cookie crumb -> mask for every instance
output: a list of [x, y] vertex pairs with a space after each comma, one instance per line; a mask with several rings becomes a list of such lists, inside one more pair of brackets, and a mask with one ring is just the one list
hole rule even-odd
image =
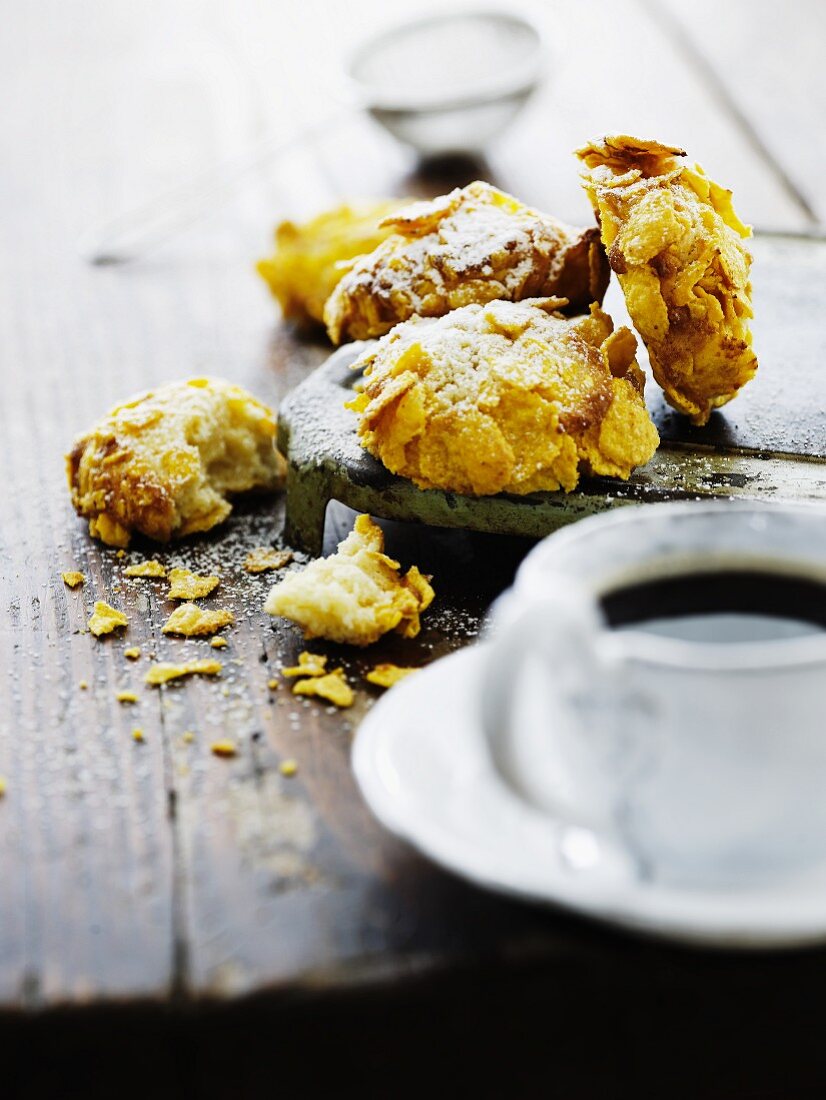
[[80, 680], [78, 685], [79, 689], [84, 691], [88, 689], [88, 682], [84, 679]]
[[282, 776], [288, 777], [292, 777], [296, 775], [298, 771], [298, 763], [293, 759], [288, 759], [281, 762], [279, 766], [279, 771]]
[[128, 625], [128, 620], [125, 614], [102, 601], [95, 601], [93, 613], [89, 619], [87, 625], [92, 634], [96, 637], [111, 633], [117, 629]]
[[147, 578], [161, 578], [166, 577], [167, 573], [166, 569], [158, 560], [150, 560], [144, 562], [131, 565], [124, 570], [124, 575], [128, 577]]
[[220, 578], [216, 575], [200, 576], [187, 569], [176, 568], [169, 571], [168, 577], [170, 584], [168, 595], [168, 599], [181, 599], [185, 600], [202, 598], [207, 596], [220, 584]]
[[117, 692], [116, 697], [117, 701], [121, 703], [138, 703], [138, 696], [134, 691], [128, 690]]
[[143, 730], [137, 727], [132, 730], [132, 739], [136, 742], [141, 743], [145, 741]]
[[176, 665], [171, 663], [161, 662], [152, 667], [145, 676], [145, 682], [150, 685], [160, 685], [169, 681], [197, 674], [213, 676], [221, 674], [222, 666], [219, 661], [212, 659], [202, 659]]
[[179, 635], [187, 637], [201, 636], [213, 634], [234, 622], [234, 616], [232, 612], [225, 610], [206, 610], [191, 602], [185, 602], [176, 608], [162, 627], [162, 633]]
[[212, 742], [210, 748], [212, 753], [217, 756], [225, 758], [234, 757], [237, 753], [237, 747], [234, 741], [227, 739], [223, 739]]
[[221, 649], [227, 647], [228, 643], [226, 639], [221, 637], [213, 637], [210, 642], [210, 647], [217, 649]]
[[273, 678], [268, 680], [267, 686], [270, 691], [274, 691], [278, 690], [279, 686], [279, 681]]
[[194, 741], [194, 733], [188, 730], [183, 732], [182, 739], [184, 743], [189, 744]]
[[379, 663], [365, 675], [365, 680], [370, 683], [385, 688], [389, 688], [412, 673], [419, 671], [415, 668], [397, 666], [391, 663]]
[[67, 571], [60, 574], [65, 585], [71, 589], [77, 588], [85, 583], [85, 575], [79, 571]]
[[272, 570], [277, 570], [283, 568], [292, 561], [293, 555], [292, 551], [278, 550], [272, 547], [258, 547], [249, 552], [242, 567], [251, 574], [257, 574]]
[[135, 660], [139, 659], [141, 652], [139, 647], [131, 647], [124, 650], [124, 655], [127, 659], [131, 660]]
[[289, 678], [296, 677], [316, 677], [324, 675], [328, 657], [304, 651], [298, 655], [298, 665], [290, 667], [282, 668], [282, 675]]
[[325, 675], [298, 680], [293, 687], [293, 694], [319, 697], [339, 707], [344, 708], [351, 706], [354, 701], [354, 694], [346, 679], [343, 669], [339, 668]]

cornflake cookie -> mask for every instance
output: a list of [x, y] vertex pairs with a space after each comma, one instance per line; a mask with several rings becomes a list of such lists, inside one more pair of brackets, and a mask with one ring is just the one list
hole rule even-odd
[[669, 403], [698, 425], [706, 424], [713, 409], [730, 401], [758, 369], [749, 323], [752, 316], [750, 269], [752, 259], [742, 242], [752, 231], [739, 220], [732, 206], [732, 194], [708, 178], [699, 166], [682, 163], [685, 153], [678, 148], [625, 136], [610, 136], [588, 144], [576, 152], [583, 164], [582, 182], [599, 217], [611, 267], [617, 273], [632, 320], [648, 349], [652, 370]]
[[93, 635], [97, 637], [111, 633], [115, 630], [128, 625], [128, 619], [125, 614], [102, 601], [95, 601], [93, 613], [87, 623], [88, 628]]
[[113, 546], [126, 547], [135, 531], [161, 542], [210, 529], [227, 518], [231, 511], [230, 496], [253, 489], [275, 489], [283, 483], [285, 463], [274, 447], [275, 415], [243, 389], [220, 380], [203, 378], [165, 385], [117, 406], [76, 441], [65, 462], [73, 504], [78, 514], [88, 518], [90, 534]]
[[170, 583], [167, 595], [169, 599], [183, 599], [181, 600], [203, 598], [211, 594], [220, 583], [220, 578], [216, 575], [203, 576], [195, 574], [187, 569], [177, 568], [169, 571], [168, 578]]
[[373, 250], [393, 232], [390, 227], [379, 227], [380, 221], [409, 200], [385, 200], [353, 204], [344, 204], [322, 213], [304, 224], [284, 221], [275, 230], [276, 249], [273, 256], [258, 263], [256, 268], [281, 306], [284, 318], [303, 324], [322, 322], [325, 302], [344, 273], [342, 262]]
[[265, 611], [288, 618], [302, 627], [306, 638], [322, 637], [333, 641], [361, 646], [370, 645], [385, 633], [394, 630], [406, 637], [416, 637], [420, 628], [420, 615], [432, 602], [434, 592], [427, 578], [414, 566], [402, 577], [399, 564], [383, 554], [384, 538], [381, 529], [365, 514], [357, 518], [354, 529], [340, 545], [335, 555], [313, 561], [300, 572], [291, 573], [273, 587], [265, 604]]
[[170, 616], [162, 628], [162, 633], [179, 635], [188, 637], [201, 636], [208, 636], [213, 634], [234, 622], [234, 616], [232, 612], [225, 610], [205, 610], [193, 603], [187, 603], [180, 604]]
[[516, 300], [549, 295], [566, 297], [573, 313], [603, 299], [610, 275], [597, 228], [577, 229], [532, 209], [486, 183], [478, 181], [432, 201], [416, 203], [385, 219], [382, 225], [394, 228], [395, 234], [368, 255], [356, 258], [329, 298], [324, 316], [332, 342], [381, 336], [398, 323], [415, 316], [438, 317], [465, 305], [499, 299]]
[[660, 439], [643, 402], [644, 377], [635, 360], [636, 340], [626, 327], [613, 331], [611, 318], [594, 305], [590, 315], [568, 319], [555, 311], [558, 299], [539, 299], [518, 303], [499, 301], [465, 307], [437, 320], [414, 319], [398, 327], [362, 355], [353, 368], [365, 367], [364, 389], [348, 406], [360, 414], [358, 431], [363, 446], [393, 472], [412, 479], [418, 486], [478, 495], [574, 489], [582, 472], [627, 479], [633, 469], [651, 459]]

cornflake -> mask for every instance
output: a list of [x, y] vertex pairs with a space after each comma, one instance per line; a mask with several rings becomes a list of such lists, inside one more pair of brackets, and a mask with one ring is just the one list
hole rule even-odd
[[186, 602], [180, 605], [170, 616], [162, 628], [162, 634], [175, 634], [189, 637], [210, 635], [234, 622], [234, 616], [231, 611], [221, 610], [205, 610], [193, 603]]
[[132, 660], [136, 660], [141, 656], [141, 652], [139, 647], [131, 647], [124, 650], [124, 655], [127, 659]]
[[279, 766], [279, 771], [282, 776], [288, 777], [292, 777], [296, 775], [298, 770], [298, 765], [296, 761], [292, 759], [288, 759], [281, 762]]
[[135, 742], [143, 743], [145, 739], [143, 731], [141, 728], [135, 728], [132, 732], [132, 737]]
[[79, 571], [67, 571], [60, 574], [65, 585], [71, 589], [75, 589], [85, 583], [85, 575]]
[[215, 637], [210, 640], [210, 645], [212, 648], [219, 649], [225, 648], [228, 644], [225, 638], [219, 637]]
[[345, 708], [351, 706], [354, 701], [354, 694], [346, 679], [343, 669], [339, 668], [332, 672], [322, 676], [308, 678], [297, 681], [292, 688], [293, 694], [319, 697], [339, 707]]
[[102, 601], [96, 601], [94, 605], [94, 611], [87, 624], [88, 628], [94, 636], [98, 637], [102, 635], [111, 633], [117, 629], [128, 625], [128, 620], [125, 614]]
[[145, 682], [150, 685], [159, 685], [177, 679], [197, 674], [204, 675], [219, 675], [222, 669], [221, 663], [213, 659], [201, 659], [179, 664], [162, 662], [155, 665], [148, 671], [145, 677]]
[[168, 576], [170, 583], [168, 598], [173, 599], [182, 599], [186, 600], [206, 597], [220, 584], [220, 579], [217, 575], [200, 576], [186, 569], [175, 568], [169, 571]]
[[256, 574], [285, 567], [293, 558], [293, 552], [285, 550], [279, 550], [272, 547], [258, 547], [249, 552], [244, 562], [243, 568], [249, 573]]
[[303, 650], [298, 657], [298, 665], [281, 669], [282, 675], [288, 678], [307, 676], [317, 677], [325, 674], [327, 661], [326, 656], [311, 653]]
[[167, 573], [166, 568], [159, 562], [155, 560], [152, 560], [128, 566], [124, 571], [124, 575], [128, 577], [157, 578], [166, 577]]
[[116, 700], [121, 703], [137, 703], [138, 699], [138, 695], [134, 691], [127, 690], [116, 693]]
[[402, 667], [389, 663], [377, 664], [364, 678], [370, 683], [385, 688], [391, 687], [418, 669], [411, 667]]

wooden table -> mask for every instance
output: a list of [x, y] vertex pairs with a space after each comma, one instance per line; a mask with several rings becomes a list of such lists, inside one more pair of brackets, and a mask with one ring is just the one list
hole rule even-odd
[[[0, 1082], [5, 1095], [211, 1095], [304, 1095], [330, 1069], [365, 1095], [393, 1096], [468, 1089], [494, 1096], [821, 1096], [826, 1085], [822, 1000], [826, 952], [748, 958], [691, 952], [626, 938], [580, 921], [490, 897], [435, 870], [376, 826], [355, 791], [347, 760], [353, 729], [377, 695], [358, 680], [372, 659], [423, 663], [473, 639], [488, 602], [506, 585], [527, 546], [506, 540], [402, 529], [391, 531], [391, 550], [434, 574], [439, 598], [417, 643], [388, 642], [367, 658], [335, 652], [359, 686], [357, 705], [343, 714], [266, 687], [275, 669], [302, 648], [297, 630], [270, 622], [260, 609], [270, 578], [250, 578], [240, 567], [247, 547], [279, 536], [281, 500], [242, 505], [222, 532], [164, 552], [165, 559], [222, 574], [222, 603], [237, 614], [221, 685], [194, 682], [121, 706], [114, 692], [140, 683], [149, 650], [164, 658], [210, 650], [159, 635], [168, 607], [157, 582], [125, 582], [115, 553], [90, 541], [69, 507], [61, 459], [73, 436], [116, 400], [163, 379], [204, 374], [226, 376], [276, 404], [329, 351], [322, 340], [300, 340], [282, 325], [251, 267], [277, 218], [305, 214], [341, 195], [436, 192], [471, 172], [482, 172], [525, 199], [573, 221], [589, 216], [569, 151], [589, 135], [618, 128], [680, 142], [734, 192], [742, 215], [762, 228], [816, 231], [826, 216], [826, 147], [819, 136], [826, 95], [821, 59], [826, 10], [820, 3], [598, 0], [537, 6], [550, 31], [551, 69], [547, 85], [483, 166], [446, 166], [425, 174], [363, 118], [343, 116], [257, 174], [186, 232], [127, 268], [92, 269], [77, 258], [77, 239], [90, 228], [270, 134], [285, 137], [340, 111], [332, 75], [341, 50], [394, 13], [378, 2], [146, 0], [142, 3], [21, 1], [6, 8], [0, 45], [3, 98], [0, 185], [0, 453], [5, 483], [0, 499], [0, 773], [8, 782], [0, 807]], [[127, 638], [97, 642], [82, 631], [93, 598], [109, 598], [131, 616]], [[229, 762], [209, 754], [215, 736], [234, 737], [240, 754]], [[83, 590], [67, 591], [59, 573], [76, 566], [89, 577]], [[288, 756], [300, 764], [296, 778], [281, 777], [277, 765]], [[331, 545], [349, 521], [340, 513], [328, 525]], [[137, 667], [122, 658], [125, 644], [142, 646]]]

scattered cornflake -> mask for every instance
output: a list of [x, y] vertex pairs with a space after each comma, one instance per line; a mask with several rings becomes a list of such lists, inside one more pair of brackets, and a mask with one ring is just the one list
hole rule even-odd
[[7, 782], [4, 777], [0, 776], [0, 800], [5, 796], [7, 789]]
[[128, 566], [124, 571], [124, 575], [128, 577], [151, 578], [166, 577], [167, 573], [165, 566], [157, 560], [150, 560]]
[[169, 571], [168, 577], [170, 584], [167, 598], [174, 599], [194, 599], [206, 597], [220, 584], [220, 579], [217, 575], [200, 576], [187, 569], [176, 568]]
[[235, 756], [237, 753], [237, 747], [234, 741], [227, 739], [213, 741], [210, 747], [212, 753], [217, 756], [226, 758]]
[[286, 777], [292, 777], [296, 775], [298, 771], [298, 763], [293, 759], [288, 759], [281, 762], [279, 766], [279, 772]]
[[131, 647], [124, 650], [124, 655], [127, 659], [131, 660], [135, 660], [139, 659], [141, 652], [139, 647]]
[[389, 688], [412, 673], [419, 671], [415, 668], [397, 666], [391, 663], [382, 663], [377, 665], [364, 676], [369, 683], [385, 688]]
[[301, 677], [306, 676], [317, 677], [325, 675], [327, 660], [326, 656], [311, 653], [308, 651], [304, 651], [298, 655], [298, 665], [281, 669], [284, 677]]
[[298, 680], [294, 685], [292, 690], [294, 694], [319, 697], [341, 708], [352, 706], [354, 699], [354, 694], [346, 679], [343, 669], [339, 668], [325, 675]]
[[80, 690], [88, 690], [88, 682], [84, 679], [79, 681], [78, 686]]
[[228, 644], [226, 639], [221, 637], [213, 637], [210, 642], [210, 647], [217, 649], [221, 649], [227, 647]]
[[276, 678], [272, 678], [267, 681], [267, 686], [270, 691], [274, 691], [278, 690], [279, 686], [279, 682]]
[[117, 692], [116, 697], [117, 701], [121, 703], [137, 703], [138, 699], [138, 695], [134, 691], [128, 690]]
[[144, 742], [145, 739], [143, 731], [141, 728], [135, 727], [132, 732], [132, 737], [135, 742]]
[[125, 614], [102, 601], [96, 601], [94, 605], [94, 611], [87, 624], [89, 630], [97, 637], [110, 633], [117, 629], [128, 625], [128, 620]]
[[210, 635], [234, 622], [234, 616], [231, 611], [221, 610], [205, 610], [192, 602], [184, 602], [172, 613], [162, 628], [162, 633], [180, 635], [188, 637]]
[[115, 555], [117, 559], [121, 560], [126, 557], [126, 551], [122, 548], [117, 551], [116, 555]]
[[184, 731], [182, 738], [183, 742], [188, 744], [194, 742], [194, 733], [191, 731]]
[[201, 659], [179, 664], [161, 662], [153, 666], [147, 673], [145, 677], [145, 682], [150, 685], [160, 685], [172, 680], [198, 674], [211, 676], [220, 674], [222, 666], [219, 661], [212, 659]]
[[281, 569], [292, 561], [293, 555], [291, 551], [276, 549], [272, 547], [258, 547], [249, 552], [244, 562], [243, 568], [249, 573], [258, 574], [267, 571]]
[[79, 571], [67, 571], [60, 574], [65, 585], [72, 589], [79, 587], [85, 582], [85, 575]]

